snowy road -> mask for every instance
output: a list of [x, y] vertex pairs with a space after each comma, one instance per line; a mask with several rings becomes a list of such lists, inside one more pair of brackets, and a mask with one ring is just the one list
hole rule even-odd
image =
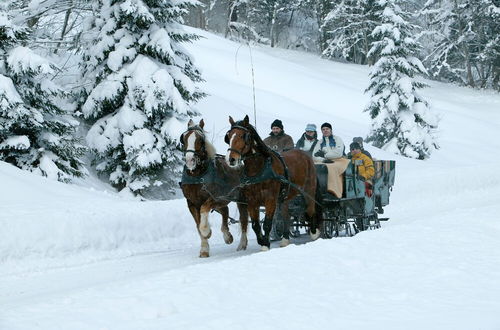
[[162, 252], [148, 253], [127, 257], [107, 260], [75, 266], [51, 268], [34, 272], [19, 273], [0, 276], [0, 306], [12, 306], [21, 305], [27, 302], [40, 302], [48, 298], [63, 297], [71, 293], [90, 288], [105, 287], [111, 283], [124, 283], [140, 278], [184, 268], [191, 265], [209, 263], [236, 258], [260, 251], [253, 240], [251, 242], [252, 246], [246, 251], [235, 252], [235, 244], [230, 245], [218, 244], [211, 246], [213, 257], [206, 259], [198, 258], [199, 248], [195, 247], [183, 249], [176, 249]]

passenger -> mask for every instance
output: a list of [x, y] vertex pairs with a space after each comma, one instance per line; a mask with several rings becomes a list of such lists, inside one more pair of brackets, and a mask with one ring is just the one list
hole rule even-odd
[[[364, 149], [363, 142], [363, 138], [361, 137], [354, 137], [353, 140], [353, 142], [357, 142], [360, 146], [361, 148], [361, 152], [369, 157], [373, 160], [373, 158], [369, 152]], [[350, 160], [352, 157], [352, 155], [350, 151], [347, 156]]]
[[332, 134], [332, 128], [331, 124], [326, 122], [327, 123], [322, 124], [321, 128], [323, 136], [318, 142], [313, 150], [313, 160], [316, 162], [329, 163], [333, 163], [335, 159], [340, 158], [344, 155], [344, 151], [345, 147], [342, 139], [338, 136]]
[[294, 143], [292, 138], [288, 135], [284, 133], [283, 125], [281, 120], [275, 119], [271, 125], [271, 130], [270, 136], [263, 140], [264, 143], [272, 149], [277, 152], [281, 152], [295, 148], [294, 147]]
[[303, 134], [297, 142], [295, 147], [306, 152], [310, 155], [312, 156], [312, 153], [318, 141], [316, 129], [316, 125], [314, 124], [307, 124], [305, 130]]
[[370, 197], [372, 196], [373, 189], [371, 180], [375, 174], [375, 170], [372, 159], [362, 152], [360, 144], [356, 142], [350, 143], [350, 151], [352, 158], [353, 163], [357, 166], [358, 177], [365, 182], [365, 191], [367, 196]]

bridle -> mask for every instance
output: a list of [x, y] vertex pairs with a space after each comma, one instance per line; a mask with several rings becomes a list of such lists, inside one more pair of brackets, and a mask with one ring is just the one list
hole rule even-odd
[[[205, 135], [203, 129], [202, 129], [198, 126], [194, 126], [189, 128], [184, 132], [182, 133], [179, 140], [180, 140], [182, 146], [182, 150], [185, 156], [188, 153], [193, 153], [195, 158], [196, 165], [200, 164], [201, 163], [201, 159], [204, 154], [206, 154], [205, 139]], [[194, 130], [194, 133], [199, 132], [201, 135], [202, 146], [201, 146], [200, 150], [188, 149], [184, 141], [184, 137], [186, 133], [193, 132]]]
[[240, 151], [231, 147], [227, 149], [227, 151], [231, 151], [236, 153], [240, 156], [241, 160], [245, 158], [244, 154], [245, 150], [246, 147], [251, 148], [251, 144], [252, 140], [251, 137], [251, 133], [249, 129], [243, 126], [239, 125], [233, 125], [227, 132], [224, 141], [228, 144], [230, 143], [230, 139], [229, 134], [233, 129], [240, 129], [244, 131], [245, 131], [244, 139], [245, 143], [245, 147]]

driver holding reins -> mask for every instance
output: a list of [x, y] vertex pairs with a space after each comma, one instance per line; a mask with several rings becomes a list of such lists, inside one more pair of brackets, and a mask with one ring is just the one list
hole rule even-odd
[[284, 133], [283, 125], [281, 120], [277, 119], [272, 122], [271, 127], [271, 132], [267, 138], [262, 141], [273, 150], [280, 153], [294, 148], [294, 143], [292, 137]]

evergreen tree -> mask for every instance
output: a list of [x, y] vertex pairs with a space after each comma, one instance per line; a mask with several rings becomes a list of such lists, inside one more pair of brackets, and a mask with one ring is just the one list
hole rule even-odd
[[29, 34], [28, 29], [15, 25], [5, 9], [0, 15], [0, 160], [8, 162], [20, 168], [41, 174], [65, 182], [69, 181], [73, 176], [81, 176], [85, 174], [80, 157], [85, 153], [85, 148], [80, 145], [74, 135], [78, 122], [62, 108], [62, 100], [65, 95], [62, 89], [51, 81], [51, 77], [55, 74], [57, 68], [47, 60], [26, 47]]
[[333, 6], [335, 7], [330, 11], [325, 19], [323, 29], [327, 31], [329, 38], [327, 41], [327, 48], [323, 51], [323, 55], [330, 58], [343, 58], [351, 62], [362, 64], [368, 64], [368, 53], [370, 49], [372, 40], [371, 33], [378, 24], [377, 18], [374, 14], [377, 8], [375, 0], [343, 0]]
[[473, 87], [491, 87], [499, 89], [500, 69], [500, 7], [497, 0], [429, 0], [420, 14], [428, 20], [431, 29], [427, 35], [431, 34], [430, 51], [424, 62], [430, 68], [430, 72], [433, 77], [444, 79]]
[[377, 61], [373, 66], [370, 73], [370, 84], [366, 91], [371, 93], [371, 100], [366, 110], [370, 115], [373, 121], [371, 130], [367, 138], [367, 142], [372, 142], [374, 146], [408, 157], [422, 159], [428, 158], [433, 150], [438, 147], [434, 134], [438, 122], [431, 116], [428, 104], [417, 91], [426, 85], [416, 80], [416, 75], [425, 72], [423, 65], [415, 56], [419, 48], [418, 42], [413, 38], [415, 27], [408, 23], [408, 14], [402, 11], [394, 0], [378, 0], [381, 9], [377, 12], [380, 17], [381, 24], [374, 29], [372, 36], [375, 40], [368, 55], [378, 57]]
[[82, 113], [92, 124], [87, 136], [87, 141], [95, 154], [95, 165], [98, 172], [108, 175], [111, 183], [120, 189], [127, 187], [134, 193], [143, 193], [146, 188], [166, 183], [169, 188], [173, 187], [180, 172], [181, 154], [175, 149], [177, 136], [171, 132], [187, 117], [195, 114], [190, 105], [203, 96], [195, 84], [201, 80], [200, 74], [181, 44], [195, 39], [195, 35], [186, 33], [183, 29], [181, 16], [194, 1], [152, 0], [103, 0], [98, 3], [96, 16], [91, 25], [97, 35], [87, 34], [95, 40], [83, 55], [84, 80], [88, 87], [83, 93]]

